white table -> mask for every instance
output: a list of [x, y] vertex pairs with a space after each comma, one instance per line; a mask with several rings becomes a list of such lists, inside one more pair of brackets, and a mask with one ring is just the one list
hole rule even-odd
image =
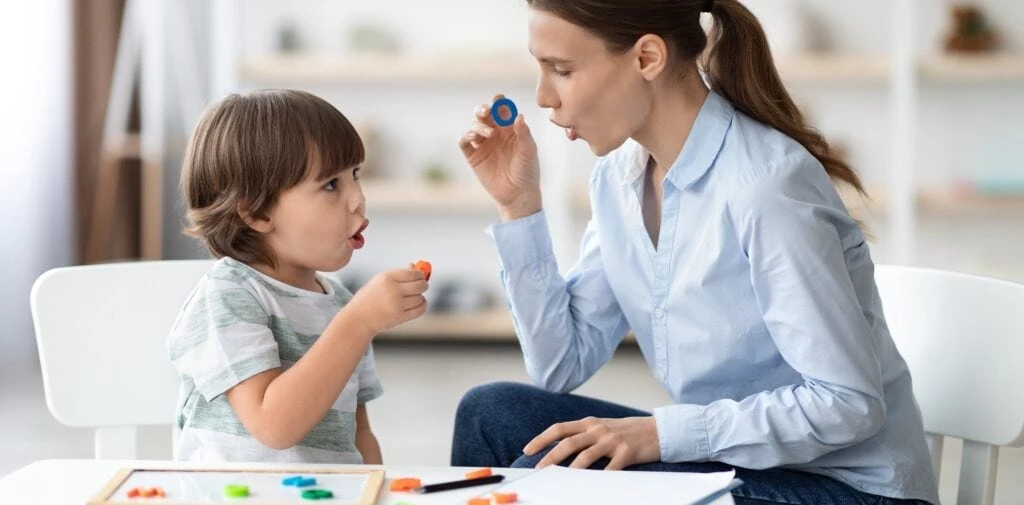
[[[0, 480], [0, 505], [84, 505], [112, 478], [119, 469], [132, 467], [162, 469], [193, 468], [213, 469], [245, 467], [259, 469], [290, 468], [297, 465], [261, 464], [201, 464], [167, 461], [137, 461], [74, 459], [56, 459], [35, 462], [20, 469]], [[467, 499], [488, 491], [488, 485], [460, 490], [429, 494], [391, 493], [386, 480], [377, 503], [381, 505], [391, 505], [402, 502], [418, 505], [446, 505], [465, 504]], [[387, 478], [402, 476], [413, 476], [421, 478], [424, 483], [461, 479], [470, 468], [446, 467], [425, 467], [386, 465], [382, 467], [347, 465], [337, 465], [330, 468], [385, 468]], [[495, 469], [495, 473], [506, 475], [506, 481], [530, 473], [528, 469], [504, 469]], [[733, 501], [730, 495], [717, 500], [714, 505], [732, 505]], [[529, 505], [528, 500], [521, 500], [520, 505]]]

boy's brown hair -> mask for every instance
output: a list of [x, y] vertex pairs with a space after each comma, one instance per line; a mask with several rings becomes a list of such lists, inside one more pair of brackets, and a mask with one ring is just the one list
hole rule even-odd
[[306, 92], [290, 90], [263, 90], [244, 94], [232, 94], [208, 108], [198, 123], [189, 143], [183, 163], [180, 186], [187, 213], [186, 234], [199, 238], [216, 258], [228, 256], [245, 263], [276, 265], [275, 258], [258, 233], [247, 225], [242, 216], [243, 211], [253, 218], [263, 218], [275, 205], [281, 192], [307, 179], [325, 180], [345, 169], [356, 167], [364, 161], [364, 146], [356, 130], [340, 111], [324, 100]]

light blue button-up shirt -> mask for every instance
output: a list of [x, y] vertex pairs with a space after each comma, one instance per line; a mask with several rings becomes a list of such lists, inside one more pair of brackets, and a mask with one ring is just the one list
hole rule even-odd
[[870, 494], [939, 502], [919, 410], [913, 395], [909, 373], [889, 334], [873, 278], [873, 265], [863, 232], [848, 213], [821, 164], [797, 142], [739, 112], [717, 93], [710, 93], [683, 148], [664, 179], [659, 247], [653, 247], [642, 217], [643, 181], [649, 153], [632, 140], [598, 161], [590, 181], [591, 220], [583, 237], [579, 261], [564, 278], [558, 271], [544, 212], [489, 227], [499, 252], [502, 278], [529, 374], [542, 388], [557, 392], [573, 391], [607, 362], [630, 328], [649, 366], [676, 403], [654, 410], [663, 462], [718, 461], [744, 468], [788, 467], [827, 475]]

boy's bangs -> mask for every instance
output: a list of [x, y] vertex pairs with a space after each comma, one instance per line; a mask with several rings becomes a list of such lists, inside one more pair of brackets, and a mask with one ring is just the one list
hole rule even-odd
[[305, 133], [309, 158], [309, 172], [306, 176], [318, 180], [326, 180], [345, 170], [361, 165], [365, 159], [365, 148], [358, 134], [354, 128], [343, 116], [332, 109], [319, 115], [317, 123], [311, 124]]

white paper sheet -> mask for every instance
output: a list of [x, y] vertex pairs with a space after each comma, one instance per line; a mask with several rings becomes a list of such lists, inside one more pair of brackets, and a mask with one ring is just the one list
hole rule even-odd
[[688, 505], [699, 502], [708, 496], [727, 487], [734, 478], [734, 471], [703, 474], [691, 473], [582, 470], [569, 469], [561, 466], [551, 466], [517, 479], [513, 479], [490, 491], [506, 492], [511, 491], [517, 493], [520, 505], [595, 505], [599, 504], [660, 505]]

